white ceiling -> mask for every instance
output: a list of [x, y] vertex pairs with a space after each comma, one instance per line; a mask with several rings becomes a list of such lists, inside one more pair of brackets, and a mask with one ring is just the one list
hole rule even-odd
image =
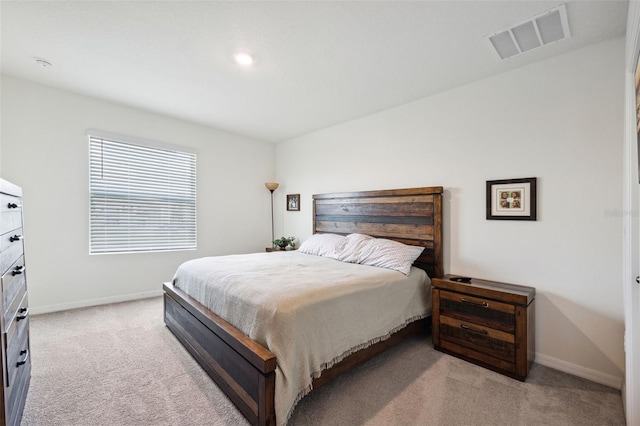
[[[566, 1], [571, 38], [501, 62], [484, 37], [562, 4], [550, 1], [247, 1], [1, 1], [1, 73], [159, 113], [272, 142], [277, 142], [399, 105], [625, 33], [628, 2], [619, 0], [599, 1]], [[257, 63], [249, 70], [234, 63], [232, 55], [238, 48], [252, 52]], [[43, 58], [54, 64], [54, 68], [41, 68], [33, 58]]]

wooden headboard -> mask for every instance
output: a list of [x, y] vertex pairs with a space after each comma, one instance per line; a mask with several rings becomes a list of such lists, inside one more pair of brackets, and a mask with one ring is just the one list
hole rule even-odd
[[423, 187], [403, 189], [324, 194], [313, 195], [313, 232], [342, 234], [359, 233], [398, 241], [402, 243], [425, 247], [425, 249], [414, 265], [425, 270], [431, 278], [443, 277], [442, 202], [443, 187]]

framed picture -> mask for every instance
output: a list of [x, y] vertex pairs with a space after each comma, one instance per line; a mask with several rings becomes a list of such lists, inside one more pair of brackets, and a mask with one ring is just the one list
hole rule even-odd
[[537, 212], [536, 188], [537, 184], [537, 178], [528, 178], [486, 181], [486, 220], [526, 220], [535, 221]]
[[287, 197], [287, 211], [300, 211], [300, 194], [288, 194]]

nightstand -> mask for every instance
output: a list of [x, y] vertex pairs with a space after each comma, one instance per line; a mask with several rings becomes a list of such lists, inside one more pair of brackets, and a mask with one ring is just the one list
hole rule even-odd
[[445, 275], [444, 278], [432, 278], [432, 300], [433, 344], [436, 349], [519, 380], [525, 381], [535, 356], [535, 331], [534, 326], [535, 288], [472, 278], [469, 283], [452, 281], [455, 275]]
[[266, 249], [265, 247], [265, 252], [283, 252], [294, 251], [297, 249], [280, 250], [282, 249], [276, 248], [271, 248], [267, 247]]

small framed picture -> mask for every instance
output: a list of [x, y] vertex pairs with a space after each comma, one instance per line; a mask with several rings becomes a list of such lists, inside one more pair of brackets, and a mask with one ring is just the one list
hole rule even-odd
[[528, 178], [486, 181], [486, 220], [526, 220], [535, 221], [537, 214], [537, 201], [536, 196], [537, 178]]
[[287, 197], [287, 211], [300, 211], [300, 194], [288, 194]]

